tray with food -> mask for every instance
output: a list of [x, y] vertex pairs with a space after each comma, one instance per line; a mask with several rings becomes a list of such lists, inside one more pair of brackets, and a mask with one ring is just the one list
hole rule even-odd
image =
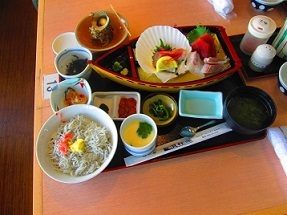
[[89, 61], [89, 65], [98, 73], [102, 76], [121, 84], [138, 90], [153, 91], [177, 92], [181, 89], [192, 89], [204, 87], [218, 82], [223, 80], [236, 71], [241, 67], [241, 62], [236, 53], [223, 27], [219, 26], [200, 26], [178, 27], [176, 28], [168, 26], [154, 26], [145, 30], [140, 36], [116, 48], [105, 53], [101, 56], [93, 61]]

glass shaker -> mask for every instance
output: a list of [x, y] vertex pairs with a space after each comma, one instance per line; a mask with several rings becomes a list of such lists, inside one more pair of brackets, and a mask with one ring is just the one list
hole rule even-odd
[[249, 66], [253, 71], [258, 72], [263, 72], [266, 68], [273, 60], [276, 54], [276, 50], [275, 49], [272, 45], [268, 44], [260, 44], [253, 53], [249, 61]]
[[266, 16], [260, 15], [251, 18], [248, 25], [248, 29], [240, 43], [240, 48], [242, 52], [248, 55], [252, 55], [252, 54], [258, 46], [262, 44], [266, 44], [268, 40], [272, 35], [276, 29], [276, 23], [270, 18]]

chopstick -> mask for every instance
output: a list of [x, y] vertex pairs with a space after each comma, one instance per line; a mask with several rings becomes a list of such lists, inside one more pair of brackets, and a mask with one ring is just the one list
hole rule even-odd
[[131, 35], [131, 34], [124, 23], [121, 21], [121, 19], [118, 14], [115, 10], [113, 6], [110, 4], [110, 6], [113, 11], [119, 20], [122, 24], [125, 29], [129, 35], [130, 37]]

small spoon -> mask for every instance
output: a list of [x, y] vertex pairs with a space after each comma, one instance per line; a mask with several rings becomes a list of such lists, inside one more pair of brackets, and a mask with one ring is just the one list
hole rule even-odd
[[217, 120], [212, 120], [200, 126], [196, 127], [186, 126], [181, 129], [180, 134], [183, 137], [193, 137], [199, 129], [209, 125], [213, 124], [217, 122]]

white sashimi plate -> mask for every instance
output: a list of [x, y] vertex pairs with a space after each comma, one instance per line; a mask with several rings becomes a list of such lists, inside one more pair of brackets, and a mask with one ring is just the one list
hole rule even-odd
[[[152, 58], [154, 53], [153, 52], [156, 47], [160, 45], [160, 38], [165, 44], [169, 44], [173, 48], [181, 48], [185, 49], [188, 55], [191, 51], [191, 47], [188, 40], [186, 36], [177, 29], [170, 26], [154, 26], [146, 29], [140, 36], [136, 44], [136, 58], [140, 66], [145, 72], [149, 73], [154, 74], [164, 82], [166, 82], [170, 79], [176, 77], [174, 73], [160, 72], [156, 72], [156, 69], [153, 64]], [[161, 73], [165, 73], [162, 77]]]

